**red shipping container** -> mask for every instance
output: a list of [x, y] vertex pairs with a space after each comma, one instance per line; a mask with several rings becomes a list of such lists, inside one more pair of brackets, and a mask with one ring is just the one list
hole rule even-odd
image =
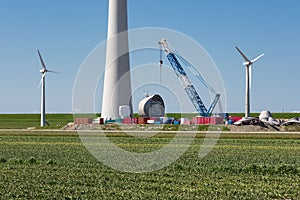
[[211, 120], [210, 119], [209, 117], [203, 117], [202, 120], [203, 120], [203, 124], [209, 124]]
[[147, 120], [149, 120], [149, 118], [138, 118], [138, 124], [147, 124]]
[[93, 123], [105, 124], [104, 123], [104, 118], [99, 118], [95, 119]]
[[195, 124], [206, 124], [204, 125], [213, 124], [223, 124], [223, 119], [225, 118], [221, 117], [195, 117], [193, 118], [192, 119], [192, 123]]
[[193, 124], [196, 124], [195, 118], [194, 116], [191, 120], [192, 125]]
[[99, 123], [100, 124], [104, 124], [104, 118], [100, 118]]
[[133, 119], [131, 118], [126, 118], [122, 119], [122, 124], [132, 124]]

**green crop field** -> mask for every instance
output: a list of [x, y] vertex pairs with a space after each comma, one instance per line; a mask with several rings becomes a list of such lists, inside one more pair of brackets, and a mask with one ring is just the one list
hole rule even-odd
[[[30, 127], [39, 127], [40, 125], [40, 115], [38, 114], [0, 114], [0, 129], [22, 129]], [[73, 121], [73, 115], [71, 114], [47, 114], [46, 116], [48, 124], [50, 125], [44, 128], [60, 128], [68, 123]]]
[[[198, 153], [203, 141], [203, 133], [197, 135], [189, 149], [183, 156], [171, 165], [158, 171], [136, 174], [121, 172], [112, 169], [104, 165], [90, 155], [75, 132], [55, 132], [51, 131], [29, 132], [0, 132], [0, 199], [300, 199], [300, 134], [251, 134], [253, 135], [227, 133], [222, 135], [214, 149], [203, 159], [198, 159]], [[129, 151], [136, 152], [147, 152], [167, 144], [172, 137], [172, 133], [162, 134], [149, 138], [129, 137], [125, 134], [115, 133], [109, 133], [109, 139], [119, 146]]]

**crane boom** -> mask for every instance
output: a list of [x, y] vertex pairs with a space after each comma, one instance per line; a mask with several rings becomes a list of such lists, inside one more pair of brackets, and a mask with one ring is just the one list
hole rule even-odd
[[196, 90], [192, 84], [189, 80], [187, 75], [185, 71], [178, 60], [175, 54], [170, 48], [166, 40], [162, 39], [159, 43], [161, 47], [161, 48], [165, 53], [175, 73], [182, 85], [184, 89], [191, 101], [194, 106], [201, 116], [210, 116], [218, 101], [220, 97], [220, 94], [216, 94], [215, 99], [207, 111], [207, 109], [204, 104]]

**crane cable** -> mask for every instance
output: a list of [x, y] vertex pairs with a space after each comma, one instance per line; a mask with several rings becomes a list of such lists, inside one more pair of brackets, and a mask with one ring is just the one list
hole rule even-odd
[[175, 52], [176, 56], [180, 59], [185, 66], [190, 68], [190, 70], [203, 84], [211, 93], [215, 95], [217, 93], [212, 87], [204, 78], [192, 64], [185, 59], [177, 52]]
[[162, 57], [163, 51], [161, 47], [160, 50], [160, 62], [159, 60], [160, 70], [159, 74], [160, 78], [160, 85], [162, 82], [162, 68], [163, 62]]
[[[212, 86], [208, 83], [197, 69], [188, 61], [183, 57], [169, 44], [168, 45], [171, 50], [181, 61], [202, 83], [209, 91], [211, 95], [216, 95], [217, 93]], [[162, 53], [163, 49], [161, 47], [160, 57], [161, 55], [161, 63], [162, 61]]]

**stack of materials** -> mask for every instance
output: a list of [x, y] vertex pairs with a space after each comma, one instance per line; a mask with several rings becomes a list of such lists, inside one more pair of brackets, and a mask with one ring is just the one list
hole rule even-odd
[[280, 122], [276, 120], [272, 117], [272, 115], [270, 111], [262, 111], [259, 116], [259, 120], [264, 123], [268, 123], [267, 124], [279, 126], [280, 124]]
[[300, 125], [300, 118], [298, 117], [294, 117], [296, 118], [292, 118], [287, 121], [286, 121], [283, 123], [281, 124], [284, 126], [296, 124]]
[[92, 124], [93, 121], [92, 118], [74, 118], [74, 124]]

